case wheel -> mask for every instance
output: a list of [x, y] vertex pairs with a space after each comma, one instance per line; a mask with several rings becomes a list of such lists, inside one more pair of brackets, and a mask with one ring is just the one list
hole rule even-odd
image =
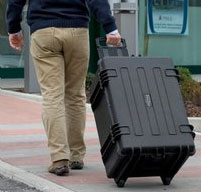
[[163, 185], [170, 185], [172, 178], [170, 177], [161, 177], [161, 179], [163, 183]]
[[120, 181], [115, 181], [117, 185], [117, 186], [121, 188], [122, 186], [123, 188], [125, 184], [125, 180], [118, 180]]

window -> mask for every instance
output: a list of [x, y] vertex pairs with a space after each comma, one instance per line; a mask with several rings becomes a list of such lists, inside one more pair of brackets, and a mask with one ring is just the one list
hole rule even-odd
[[[201, 27], [200, 23], [201, 13], [201, 0], [187, 0], [187, 33], [185, 34], [148, 34], [148, 9], [147, 5], [149, 0], [140, 0], [139, 15], [139, 54], [146, 56], [154, 56], [171, 57], [173, 60], [175, 66], [181, 66], [189, 68], [193, 74], [201, 74], [201, 51], [200, 47], [201, 39]], [[150, 2], [154, 3], [157, 8], [162, 10], [161, 13], [165, 13], [163, 15], [164, 19], [166, 19], [166, 15], [171, 15], [169, 11], [175, 11], [170, 8], [175, 5], [182, 5], [186, 0], [165, 0], [167, 1], [161, 0], [150, 0]], [[165, 5], [168, 9], [163, 10]]]

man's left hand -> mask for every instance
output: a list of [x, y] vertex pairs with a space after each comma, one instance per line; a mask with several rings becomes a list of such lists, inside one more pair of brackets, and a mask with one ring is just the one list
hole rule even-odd
[[17, 50], [20, 51], [22, 50], [22, 47], [24, 43], [24, 39], [22, 33], [19, 33], [15, 34], [9, 34], [9, 41], [10, 45], [12, 48]]

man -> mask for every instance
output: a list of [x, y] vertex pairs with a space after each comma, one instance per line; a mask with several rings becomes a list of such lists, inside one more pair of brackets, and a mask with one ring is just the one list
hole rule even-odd
[[[31, 33], [31, 50], [41, 91], [43, 98], [43, 107], [42, 118], [48, 139], [48, 145], [50, 152], [52, 164], [49, 168], [49, 172], [58, 175], [67, 175], [69, 172], [69, 165], [71, 169], [82, 169], [84, 165], [83, 159], [85, 154], [86, 149], [83, 137], [85, 125], [85, 104], [86, 100], [85, 91], [85, 78], [87, 73], [89, 57], [89, 47], [88, 30], [89, 18], [88, 7], [97, 20], [102, 24], [107, 36], [107, 43], [115, 45], [119, 45], [121, 38], [110, 10], [108, 0], [29, 0], [29, 5], [27, 19]], [[22, 10], [27, 0], [8, 0], [7, 17], [7, 21], [10, 44], [14, 49], [21, 50], [23, 43], [23, 38], [20, 25]]]

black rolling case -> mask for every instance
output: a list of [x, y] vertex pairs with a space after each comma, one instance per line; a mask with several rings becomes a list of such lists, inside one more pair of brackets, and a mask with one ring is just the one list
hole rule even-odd
[[[160, 176], [164, 185], [169, 185], [172, 179], [187, 159], [195, 153], [194, 136], [193, 128], [188, 122], [178, 81], [179, 78], [177, 70], [173, 66], [171, 59], [167, 58], [157, 58], [129, 57], [126, 47], [122, 41], [123, 47], [113, 47], [101, 46], [98, 40], [98, 51], [100, 56], [99, 65], [92, 88], [90, 100], [95, 117], [101, 148], [102, 159], [106, 169], [107, 176], [114, 179], [116, 183], [119, 187], [123, 187], [128, 177]], [[108, 54], [110, 57], [103, 57]]]

